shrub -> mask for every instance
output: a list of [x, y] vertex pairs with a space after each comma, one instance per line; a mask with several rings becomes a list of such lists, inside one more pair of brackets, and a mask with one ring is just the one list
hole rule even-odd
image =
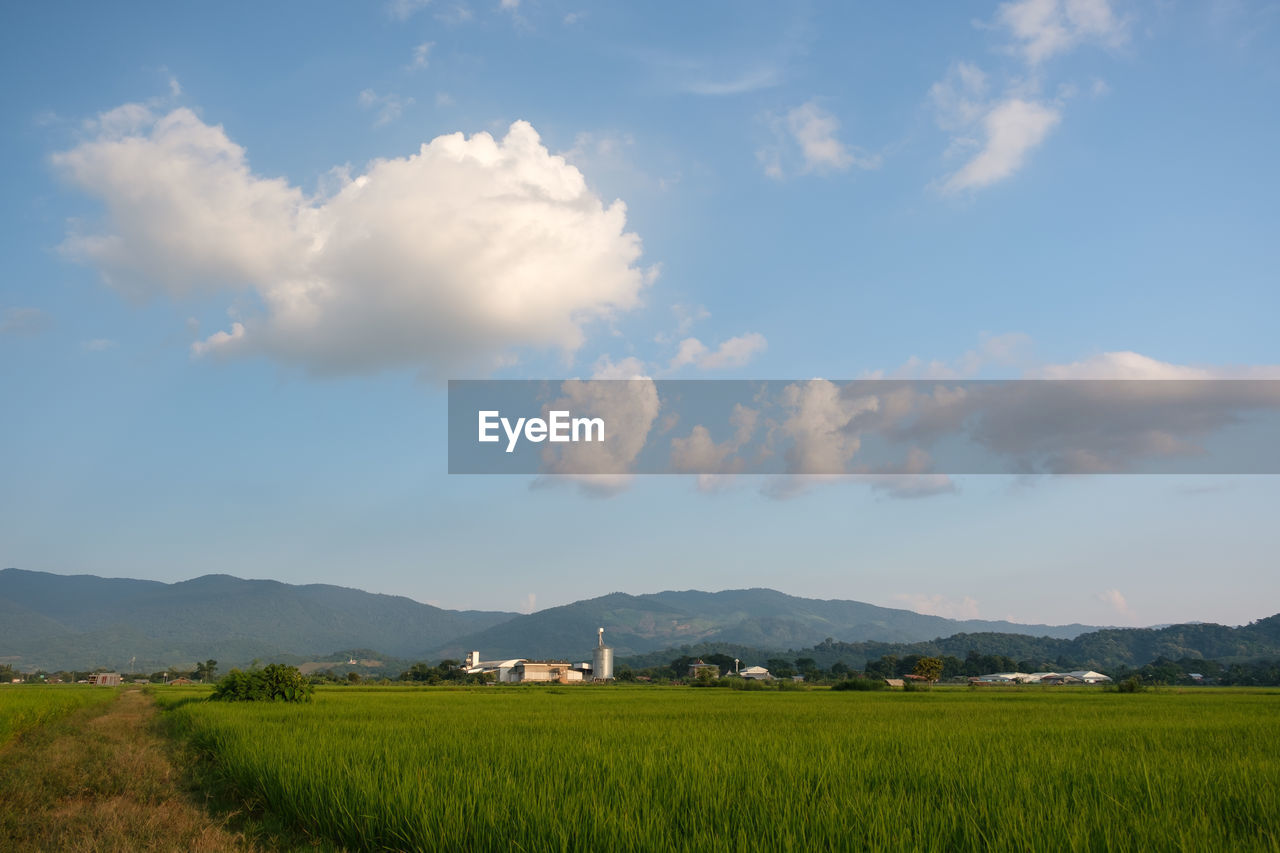
[[1147, 689], [1138, 676], [1134, 675], [1127, 678], [1115, 685], [1115, 691], [1122, 693], [1134, 693], [1143, 692]]
[[874, 678], [856, 677], [843, 680], [838, 682], [832, 686], [831, 690], [845, 691], [849, 690], [856, 691], [867, 691], [882, 690], [888, 688], [883, 679]]
[[218, 701], [270, 701], [307, 702], [313, 699], [314, 688], [296, 667], [279, 664], [270, 664], [264, 668], [245, 671], [234, 669], [217, 684], [211, 698]]
[[904, 681], [903, 688], [905, 692], [927, 692], [930, 688], [929, 684], [908, 679]]

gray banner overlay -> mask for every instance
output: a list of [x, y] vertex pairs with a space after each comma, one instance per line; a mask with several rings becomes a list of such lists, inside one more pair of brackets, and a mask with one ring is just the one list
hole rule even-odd
[[449, 382], [449, 472], [455, 474], [588, 475], [646, 474], [923, 476], [943, 474], [1084, 474], [1089, 473], [1280, 474], [1280, 380], [636, 380], [458, 380]]

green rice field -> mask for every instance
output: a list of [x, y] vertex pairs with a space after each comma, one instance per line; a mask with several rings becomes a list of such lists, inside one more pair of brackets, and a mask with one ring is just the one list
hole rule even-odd
[[0, 685], [0, 746], [21, 732], [43, 724], [80, 708], [106, 703], [118, 696], [118, 691], [111, 688], [82, 685]]
[[323, 688], [309, 705], [205, 702], [197, 692], [159, 691], [178, 729], [207, 755], [216, 773], [254, 806], [273, 812], [311, 835], [359, 850], [823, 850], [827, 849], [1166, 850], [1280, 850], [1280, 691], [1214, 690], [1120, 694], [1091, 689], [943, 690], [916, 692], [749, 691], [611, 687], [461, 689]]

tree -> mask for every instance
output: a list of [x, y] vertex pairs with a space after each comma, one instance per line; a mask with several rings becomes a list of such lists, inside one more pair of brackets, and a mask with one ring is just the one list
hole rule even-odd
[[766, 667], [772, 675], [778, 678], [789, 678], [795, 673], [789, 660], [778, 658], [771, 658], [766, 661]]
[[921, 677], [928, 681], [932, 682], [936, 681], [941, 677], [944, 666], [942, 659], [935, 657], [923, 657], [917, 660], [913, 669], [913, 674]]
[[211, 698], [220, 701], [269, 701], [308, 702], [312, 700], [314, 689], [297, 668], [282, 664], [270, 664], [262, 669], [254, 669], [247, 672], [234, 669], [218, 683]]

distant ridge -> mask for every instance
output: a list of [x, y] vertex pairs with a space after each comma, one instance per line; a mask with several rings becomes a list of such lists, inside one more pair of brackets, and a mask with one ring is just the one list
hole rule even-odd
[[403, 660], [458, 657], [475, 648], [487, 656], [586, 657], [601, 625], [618, 654], [638, 654], [694, 643], [731, 643], [777, 650], [815, 645], [828, 638], [841, 642], [919, 642], [962, 632], [1001, 632], [1069, 639], [1094, 629], [1084, 625], [1052, 626], [948, 619], [858, 602], [805, 599], [768, 589], [729, 590], [720, 592], [671, 591], [642, 595], [616, 593], [524, 615], [502, 612], [444, 610], [405, 598], [322, 584], [294, 585], [268, 580], [246, 580], [218, 573], [176, 583], [85, 575], [60, 575], [11, 568], [0, 570], [0, 663], [49, 669], [124, 667], [134, 657], [136, 670], [152, 671], [214, 657], [223, 668], [256, 660], [312, 661], [337, 649], [362, 648]]
[[213, 658], [226, 665], [310, 656], [340, 648], [372, 648], [394, 656], [417, 656], [459, 635], [480, 630], [513, 617], [513, 613], [445, 610], [399, 596], [381, 595], [330, 585], [292, 585], [270, 580], [246, 580], [224, 575], [208, 575], [173, 584], [142, 580], [101, 578], [89, 575], [66, 576], [15, 569], [0, 570], [0, 662], [47, 668], [121, 667], [136, 656], [139, 671]]
[[757, 588], [711, 592], [692, 590], [636, 595], [615, 593], [521, 616], [492, 626], [435, 650], [442, 656], [458, 656], [473, 648], [498, 657], [518, 655], [544, 657], [587, 653], [597, 625], [608, 626], [605, 634], [618, 655], [629, 655], [695, 643], [719, 643], [766, 649], [789, 649], [815, 645], [828, 638], [843, 641], [918, 642], [961, 632], [1001, 632], [1069, 639], [1098, 628], [1085, 625], [1025, 625], [1002, 621], [956, 620], [854, 601], [799, 598], [770, 589]]

